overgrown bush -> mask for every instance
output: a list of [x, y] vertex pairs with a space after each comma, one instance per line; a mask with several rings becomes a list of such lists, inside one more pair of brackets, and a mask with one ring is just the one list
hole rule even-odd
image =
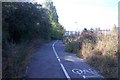
[[[118, 76], [118, 55], [120, 52], [119, 53], [120, 49], [120, 42], [119, 44], [120, 38], [119, 39], [120, 35], [118, 35], [117, 31], [112, 32], [112, 30], [110, 33], [105, 35], [106, 34], [96, 35], [90, 35], [88, 31], [86, 32], [81, 34], [82, 37], [79, 37], [82, 39], [79, 39], [76, 43], [76, 44], [72, 42], [70, 43], [69, 44], [67, 47], [69, 47], [70, 50], [68, 51], [72, 51], [71, 52], [77, 49], [79, 50], [79, 56], [82, 58], [86, 59], [86, 60], [90, 65], [94, 67], [107, 78], [117, 78]], [[75, 48], [75, 46], [77, 46], [80, 41], [82, 43], [78, 45], [80, 46]], [[73, 45], [70, 45], [71, 43]], [[81, 49], [80, 47], [81, 45]]]
[[[99, 55], [95, 55], [93, 56], [92, 56], [87, 59], [87, 63], [88, 63], [99, 71], [104, 77], [109, 78], [117, 78], [118, 76], [118, 60], [115, 59], [110, 56], [103, 56], [101, 55], [97, 56]], [[98, 63], [99, 63], [99, 64], [98, 65]]]
[[[99, 36], [99, 38], [97, 38], [97, 43], [95, 45], [93, 44], [94, 45], [93, 49], [89, 49], [89, 48], [82, 49], [83, 52], [83, 50], [87, 50], [86, 52], [89, 53], [89, 57], [87, 58], [87, 62], [91, 65], [95, 67], [96, 69], [100, 71], [100, 73], [107, 78], [117, 78], [118, 76], [118, 59], [117, 61], [118, 57], [117, 59], [118, 47], [118, 36], [117, 34], [109, 33], [111, 34]], [[81, 54], [86, 57], [85, 55], [87, 54], [84, 52]], [[85, 46], [89, 46], [88, 44]], [[100, 64], [97, 63], [101, 62], [100, 63]]]
[[83, 43], [82, 46], [81, 51], [80, 49], [81, 52], [79, 53], [83, 56], [82, 57], [86, 59], [92, 56], [93, 55], [92, 52], [94, 48], [93, 44], [86, 42], [87, 43]]
[[78, 53], [79, 49], [79, 45], [78, 42], [74, 41], [69, 42], [66, 46], [66, 47], [65, 51], [73, 53]]

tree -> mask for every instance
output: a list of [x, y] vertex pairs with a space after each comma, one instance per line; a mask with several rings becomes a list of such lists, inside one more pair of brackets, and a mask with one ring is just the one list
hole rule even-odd
[[117, 32], [117, 28], [115, 24], [114, 24], [112, 28], [112, 33], [116, 33]]
[[47, 9], [49, 10], [51, 22], [52, 21], [58, 22], [58, 16], [56, 11], [57, 11], [55, 6], [54, 6], [52, 1], [50, 0], [46, 0], [46, 2], [44, 3]]
[[58, 17], [56, 7], [54, 6], [52, 1], [50, 0], [46, 0], [46, 2], [44, 3], [49, 12], [49, 17], [51, 22], [52, 28], [52, 33], [51, 38], [54, 39], [61, 39], [64, 33], [64, 29], [60, 23], [58, 21]]
[[[52, 29], [49, 17], [49, 14], [47, 9], [43, 8], [42, 7], [40, 4], [36, 4], [20, 2], [19, 3], [15, 2], [13, 2], [5, 3], [7, 2], [3, 3], [2, 7], [3, 9], [2, 8], [3, 16], [2, 15], [3, 22], [2, 20], [3, 24], [3, 33], [4, 39], [3, 37], [3, 42], [8, 41], [16, 43], [18, 43], [22, 41], [26, 41], [26, 40], [34, 38], [39, 36], [41, 38], [46, 39], [50, 39], [51, 35], [51, 29]], [[39, 25], [36, 24], [39, 23]]]

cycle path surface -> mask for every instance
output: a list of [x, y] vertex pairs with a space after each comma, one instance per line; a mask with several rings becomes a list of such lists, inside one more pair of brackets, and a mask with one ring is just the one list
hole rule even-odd
[[57, 40], [55, 41], [50, 42], [52, 43], [47, 43], [45, 44], [34, 54], [33, 55], [26, 71], [26, 74], [27, 78], [66, 78], [64, 79], [68, 80], [66, 79], [71, 80], [74, 78], [83, 79], [87, 79], [92, 78], [93, 80], [93, 78], [97, 80], [100, 79], [98, 80], [103, 80], [104, 78], [103, 76], [98, 73], [98, 71], [97, 71], [92, 67], [85, 62], [85, 60], [78, 57], [74, 54], [65, 52], [64, 49], [65, 51], [65, 46], [62, 42], [61, 40]]

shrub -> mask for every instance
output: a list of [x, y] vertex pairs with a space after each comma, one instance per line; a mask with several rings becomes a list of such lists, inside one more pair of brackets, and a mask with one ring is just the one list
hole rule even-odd
[[[99, 71], [100, 71], [100, 73], [107, 78], [117, 78], [118, 76], [118, 63], [117, 56], [119, 48], [118, 47], [119, 43], [118, 45], [118, 35], [116, 34], [112, 34], [112, 33], [108, 35], [103, 35], [98, 37], [100, 38], [97, 37], [97, 42], [95, 46], [94, 44], [94, 48], [93, 51], [90, 47], [89, 49], [90, 45], [89, 44], [85, 44], [82, 46], [88, 46], [83, 48], [82, 49], [83, 53], [81, 54], [85, 55], [82, 57], [86, 58], [87, 62], [94, 67]], [[87, 56], [88, 58], [85, 57]], [[101, 64], [98, 64], [99, 63]]]
[[[101, 75], [103, 75], [107, 78], [117, 78], [118, 76], [118, 64], [117, 60], [114, 59], [110, 56], [106, 56], [98, 55], [100, 56], [96, 55], [94, 56], [93, 56], [88, 59], [87, 60], [87, 61], [90, 65], [94, 67], [101, 73], [103, 74]], [[99, 63], [101, 64], [98, 64]]]
[[81, 52], [82, 56], [82, 57], [86, 59], [87, 58], [93, 55], [92, 52], [94, 47], [93, 46], [91, 43], [86, 43], [88, 42], [82, 44]]
[[79, 43], [75, 41], [73, 41], [69, 42], [66, 46], [66, 47], [65, 51], [73, 53], [78, 53], [79, 49]]
[[[114, 32], [115, 33], [110, 32], [112, 33], [105, 35], [104, 34], [95, 36], [94, 35], [90, 35], [87, 33], [88, 34], [83, 34], [82, 37], [80, 37], [79, 41], [74, 42], [73, 40], [72, 42], [70, 41], [67, 45], [67, 50], [70, 52], [79, 52], [79, 56], [85, 59], [86, 59], [87, 62], [94, 67], [107, 78], [117, 78], [118, 76], [118, 61], [117, 63], [118, 59], [117, 61], [118, 58], [117, 58], [120, 51], [120, 42], [119, 44], [120, 38], [119, 39], [120, 35], [118, 35], [118, 34]], [[77, 44], [80, 42], [81, 42], [81, 44]], [[79, 45], [79, 49], [78, 47]], [[81, 49], [80, 47], [81, 45]], [[99, 63], [101, 64], [98, 64]]]

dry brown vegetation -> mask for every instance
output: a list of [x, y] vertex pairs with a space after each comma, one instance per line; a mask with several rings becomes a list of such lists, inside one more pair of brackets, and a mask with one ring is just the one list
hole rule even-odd
[[[120, 39], [118, 37], [118, 33], [116, 32], [112, 32], [111, 30], [110, 34], [104, 35], [105, 34], [98, 35], [94, 36], [96, 35], [88, 35], [87, 33], [87, 37], [83, 35], [82, 39], [81, 43], [82, 44], [78, 46], [82, 46], [80, 47], [82, 48], [78, 47], [77, 48], [76, 50], [80, 50], [75, 52], [80, 52], [76, 54], [79, 54], [79, 57], [86, 59], [87, 63], [88, 63], [92, 66], [96, 68], [104, 77], [109, 78], [117, 78], [118, 76], [118, 54], [120, 50], [120, 42], [119, 44]], [[67, 44], [69, 47], [65, 49], [75, 49], [71, 47]], [[81, 39], [79, 40], [76, 42], [81, 42], [80, 41]], [[74, 41], [71, 42], [75, 42], [77, 41]], [[69, 43], [70, 45], [70, 42]]]
[[25, 77], [25, 74], [26, 68], [30, 60], [32, 54], [35, 53], [36, 50], [40, 48], [40, 47], [43, 43], [44, 41], [39, 39], [36, 39], [22, 43], [18, 44], [9, 43], [9, 45], [7, 42], [7, 45], [4, 45], [5, 47], [3, 51], [1, 52], [4, 54], [2, 60], [3, 58], [3, 64], [2, 62], [3, 69], [3, 73], [2, 77], [5, 78], [20, 78]]
[[[118, 55], [117, 57], [118, 53], [118, 36], [115, 34], [111, 34], [109, 35], [105, 35], [99, 36], [98, 40], [97, 38], [97, 42], [93, 47], [93, 44], [89, 45], [87, 44], [89, 43], [86, 44], [87, 48], [83, 46], [86, 46], [84, 45], [83, 44], [82, 52], [81, 52], [83, 56], [83, 58], [85, 58], [89, 64], [93, 66], [98, 70], [107, 78], [117, 78], [118, 76]], [[85, 52], [86, 50], [86, 54]]]

